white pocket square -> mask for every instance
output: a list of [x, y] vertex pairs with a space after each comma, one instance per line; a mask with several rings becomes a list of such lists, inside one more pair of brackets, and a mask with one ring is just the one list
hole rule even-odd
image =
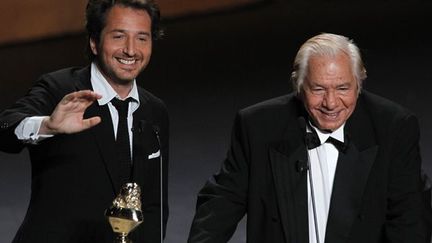
[[156, 151], [158, 152], [153, 153], [148, 156], [148, 159], [151, 159], [156, 158], [160, 156], [160, 150]]

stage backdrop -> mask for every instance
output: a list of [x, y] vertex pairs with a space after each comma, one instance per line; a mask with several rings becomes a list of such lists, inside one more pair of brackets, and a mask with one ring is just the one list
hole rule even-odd
[[[84, 24], [86, 0], [61, 1], [57, 0], [28, 0], [24, 1], [8, 0], [2, 0], [2, 13], [0, 16], [0, 44], [9, 44], [48, 37], [82, 32]], [[259, 2], [264, 0], [180, 0], [158, 0], [157, 2], [160, 6], [162, 11], [162, 15], [167, 18], [173, 18], [187, 15], [191, 15], [235, 8]]]

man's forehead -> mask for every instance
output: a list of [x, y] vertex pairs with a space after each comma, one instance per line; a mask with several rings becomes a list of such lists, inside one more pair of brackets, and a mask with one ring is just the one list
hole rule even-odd
[[103, 31], [108, 32], [136, 33], [139, 34], [150, 34], [151, 30], [151, 19], [146, 10], [132, 8], [128, 7], [114, 6], [107, 15], [106, 22]]
[[113, 7], [107, 12], [106, 17], [105, 23], [106, 25], [115, 24], [119, 25], [122, 24], [129, 24], [128, 22], [151, 24], [151, 18], [147, 11], [144, 9], [140, 9], [118, 5], [117, 5]]

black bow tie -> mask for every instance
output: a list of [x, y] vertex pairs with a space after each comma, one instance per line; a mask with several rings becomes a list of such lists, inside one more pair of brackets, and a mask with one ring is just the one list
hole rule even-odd
[[315, 131], [311, 132], [307, 132], [306, 135], [306, 144], [308, 149], [313, 149], [321, 145], [320, 139], [319, 138]]
[[[320, 139], [315, 131], [311, 132], [307, 132], [306, 135], [306, 144], [308, 149], [313, 149], [321, 145]], [[347, 142], [342, 142], [332, 137], [329, 137], [326, 141], [326, 143], [330, 143], [334, 145], [338, 150], [340, 152], [346, 153], [344, 152], [346, 151], [348, 146], [347, 139], [344, 140]]]
[[347, 139], [345, 139], [345, 142], [343, 142], [332, 137], [330, 137], [325, 141], [328, 143], [330, 143], [334, 145], [339, 152], [345, 153], [348, 147]]

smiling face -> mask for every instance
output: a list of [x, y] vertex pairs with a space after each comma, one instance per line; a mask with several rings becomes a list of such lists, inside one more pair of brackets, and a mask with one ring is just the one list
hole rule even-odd
[[100, 41], [98, 44], [94, 39], [90, 39], [90, 46], [92, 51], [96, 56], [96, 62], [103, 75], [111, 85], [129, 85], [147, 65], [150, 59], [152, 49], [151, 22], [150, 17], [146, 11], [116, 5], [106, 14], [106, 22], [100, 36]]
[[352, 71], [350, 59], [346, 54], [342, 53], [333, 57], [329, 56], [312, 56], [309, 60], [308, 70], [304, 82], [301, 96], [305, 106], [315, 125], [322, 130], [334, 131], [343, 125], [353, 112], [355, 108], [358, 95], [358, 88], [356, 79]]

